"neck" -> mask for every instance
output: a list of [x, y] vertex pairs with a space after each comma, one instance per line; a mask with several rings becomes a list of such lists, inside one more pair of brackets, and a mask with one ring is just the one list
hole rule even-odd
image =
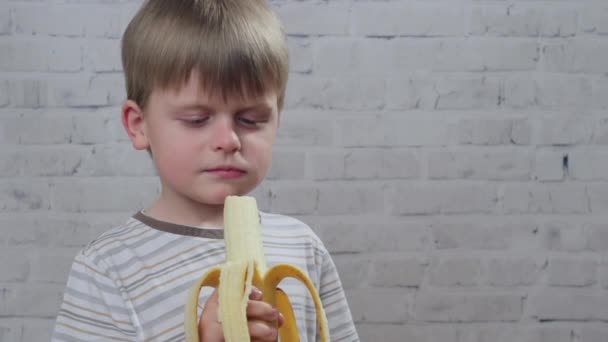
[[197, 227], [206, 227], [223, 228], [223, 204], [219, 205], [213, 205], [203, 204], [177, 195], [168, 191], [163, 190], [157, 200], [148, 208], [145, 211], [147, 215], [158, 220], [169, 222], [176, 224]]

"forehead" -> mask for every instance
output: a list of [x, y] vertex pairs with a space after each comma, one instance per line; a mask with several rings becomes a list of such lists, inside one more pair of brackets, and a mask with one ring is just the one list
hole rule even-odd
[[161, 101], [171, 106], [179, 106], [199, 104], [212, 107], [242, 107], [254, 105], [264, 104], [271, 108], [276, 110], [278, 97], [277, 91], [271, 88], [262, 94], [252, 94], [245, 89], [239, 92], [235, 91], [222, 91], [222, 87], [206, 84], [200, 80], [198, 73], [193, 72], [188, 79], [184, 82], [163, 88], [155, 87], [150, 98], [151, 101]]

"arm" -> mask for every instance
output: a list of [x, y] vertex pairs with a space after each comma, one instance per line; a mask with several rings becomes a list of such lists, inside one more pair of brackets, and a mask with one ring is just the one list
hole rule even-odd
[[321, 261], [320, 286], [319, 292], [327, 317], [329, 326], [330, 338], [332, 342], [354, 342], [359, 340], [343, 288], [335, 265], [328, 251], [323, 247], [321, 247]]
[[137, 331], [131, 319], [130, 312], [119, 290], [119, 286], [111, 277], [106, 270], [95, 263], [88, 256], [81, 252], [75, 258], [67, 283], [62, 304], [58, 313], [51, 341], [72, 341], [76, 340], [89, 341], [131, 341], [138, 340]]

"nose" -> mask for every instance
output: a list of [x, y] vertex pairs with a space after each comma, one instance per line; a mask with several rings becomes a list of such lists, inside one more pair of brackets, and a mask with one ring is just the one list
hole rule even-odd
[[212, 129], [212, 133], [211, 142], [213, 150], [215, 151], [234, 152], [240, 150], [241, 146], [240, 138], [235, 130], [234, 124], [231, 119], [227, 118], [218, 118], [218, 119]]

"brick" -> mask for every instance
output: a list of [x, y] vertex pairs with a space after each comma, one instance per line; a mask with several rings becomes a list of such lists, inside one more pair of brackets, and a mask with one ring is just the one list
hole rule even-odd
[[333, 141], [333, 131], [331, 122], [327, 119], [321, 119], [311, 118], [307, 119], [301, 118], [289, 118], [285, 117], [281, 124], [281, 126], [277, 133], [277, 144], [281, 146], [322, 146], [331, 145]]
[[47, 81], [41, 80], [26, 79], [24, 80], [13, 80], [9, 81], [9, 102], [14, 106], [20, 108], [36, 108], [45, 107], [49, 104], [48, 97], [48, 90], [49, 86]]
[[573, 72], [576, 59], [576, 48], [573, 40], [548, 43], [541, 48], [541, 70], [551, 72]]
[[364, 150], [350, 150], [344, 153], [344, 178], [347, 179], [401, 178], [413, 178], [418, 177], [420, 170], [420, 163], [417, 156], [412, 151], [398, 150], [393, 149], [387, 150], [366, 149]]
[[0, 318], [0, 341], [22, 341], [23, 329], [23, 324], [20, 319], [10, 318]]
[[323, 104], [322, 97], [324, 89], [327, 87], [328, 80], [315, 77], [309, 75], [291, 74], [289, 80], [286, 92], [285, 105], [286, 109], [304, 107], [322, 108]]
[[[434, 62], [436, 71], [503, 71], [532, 70], [536, 69], [537, 63], [539, 57], [538, 44], [535, 40], [519, 39], [510, 39], [502, 38], [500, 39], [474, 38], [463, 40], [447, 40], [441, 43], [438, 53]], [[512, 51], [517, 51], [516, 55]]]
[[447, 78], [439, 79], [434, 87], [437, 94], [435, 109], [464, 109], [497, 108], [499, 100], [499, 90], [500, 84], [497, 79], [489, 78], [484, 76], [480, 77], [477, 76], [468, 78]]
[[385, 80], [375, 77], [362, 77], [358, 78], [351, 78], [329, 79], [323, 89], [322, 96], [323, 106], [328, 109], [351, 110], [363, 110], [380, 109], [384, 107], [385, 103], [385, 98], [386, 84]]
[[295, 37], [288, 37], [288, 46], [290, 54], [290, 71], [293, 72], [309, 73], [312, 72], [313, 66], [313, 51], [312, 46], [313, 44], [311, 40], [307, 38]]
[[0, 129], [2, 132], [0, 135], [0, 141], [6, 144], [16, 145], [45, 144], [60, 144], [69, 142], [73, 127], [71, 117], [66, 115], [45, 115], [37, 113], [23, 113], [18, 116], [5, 116], [0, 119]]
[[51, 206], [55, 211], [78, 212], [83, 212], [132, 211], [141, 209], [148, 203], [156, 197], [159, 191], [158, 185], [156, 179], [140, 177], [137, 182], [127, 178], [108, 178], [73, 180], [67, 181], [61, 180], [57, 180], [51, 192]]
[[339, 254], [332, 257], [338, 271], [343, 288], [347, 290], [361, 288], [367, 286], [370, 275], [370, 257], [363, 255], [341, 255]]
[[296, 185], [288, 184], [273, 184], [270, 188], [271, 204], [271, 211], [274, 212], [284, 214], [309, 214], [314, 213], [317, 207], [319, 192], [317, 189], [309, 184]]
[[83, 113], [71, 117], [70, 123], [72, 127], [70, 131], [69, 141], [74, 144], [90, 145], [93, 144], [102, 144], [110, 142], [121, 141], [130, 142], [126, 134], [119, 117], [120, 109], [116, 108], [111, 108], [107, 110], [97, 110], [87, 115]]
[[581, 329], [579, 336], [579, 342], [602, 342], [608, 340], [608, 328], [603, 327], [583, 326]]
[[53, 231], [50, 241], [50, 245], [62, 250], [74, 251], [75, 249], [84, 247], [87, 243], [96, 238], [103, 232], [115, 226], [124, 222], [133, 212], [127, 212], [125, 213], [118, 213], [115, 215], [110, 215], [106, 212], [99, 215], [87, 215], [72, 217], [60, 215], [57, 218], [47, 219], [37, 225], [37, 229], [46, 228]]
[[455, 249], [464, 250], [508, 250], [518, 248], [525, 249], [527, 246], [521, 242], [526, 242], [533, 245], [527, 247], [533, 250], [537, 250], [537, 245], [534, 243], [536, 226], [532, 224], [521, 223], [499, 224], [498, 223], [481, 225], [477, 223], [467, 221], [463, 223], [436, 223], [432, 225], [432, 230], [435, 247], [439, 250], [451, 250]]
[[285, 27], [286, 33], [290, 35], [346, 35], [349, 31], [349, 11], [343, 4], [305, 3], [288, 3], [278, 6], [276, 10]]
[[17, 33], [41, 36], [47, 35], [52, 36], [75, 37], [87, 36], [92, 37], [119, 38], [124, 30], [121, 24], [121, 11], [125, 8], [99, 6], [93, 5], [79, 5], [61, 4], [61, 6], [55, 5], [28, 5], [26, 6], [17, 6], [15, 9], [16, 29]]
[[600, 39], [580, 38], [561, 43], [557, 43], [546, 46], [543, 50], [543, 54], [545, 58], [545, 67], [547, 71], [561, 72], [598, 73], [604, 73], [608, 71], [608, 64], [606, 60], [608, 57], [608, 46], [606, 42]]
[[549, 251], [564, 252], [583, 252], [587, 247], [587, 235], [583, 227], [565, 222], [555, 221], [551, 221], [544, 224], [539, 234], [543, 242], [543, 246]]
[[11, 28], [12, 24], [11, 19], [11, 11], [9, 7], [3, 6], [1, 7], [0, 8], [0, 36], [3, 35], [7, 35], [11, 33]]
[[536, 80], [537, 100], [538, 106], [549, 109], [554, 108], [559, 108], [560, 110], [569, 109], [579, 110], [591, 107], [594, 103], [593, 98], [591, 81], [586, 77], [575, 75], [551, 74], [544, 74], [542, 78]]
[[591, 184], [587, 187], [587, 191], [589, 199], [590, 211], [593, 213], [598, 213], [605, 212], [608, 208], [608, 185], [601, 183], [597, 184]]
[[608, 14], [608, 7], [604, 5], [599, 6], [595, 5], [593, 6], [586, 6], [579, 11], [579, 25], [580, 29], [584, 32], [599, 34], [599, 35], [608, 34], [608, 24], [605, 19]]
[[274, 150], [273, 155], [272, 164], [266, 177], [266, 179], [304, 179], [306, 175], [306, 166], [307, 162], [306, 153], [298, 151], [282, 150]]
[[340, 151], [326, 150], [327, 151], [313, 152], [310, 153], [309, 162], [312, 174], [312, 178], [315, 180], [334, 180], [344, 178], [344, 152]]
[[0, 167], [0, 176], [12, 177], [19, 176], [35, 177], [46, 176], [68, 176], [75, 175], [83, 161], [87, 159], [90, 153], [90, 149], [67, 147], [63, 146], [60, 148], [53, 147], [31, 146], [27, 147], [0, 149], [0, 159], [8, 161], [4, 167]]
[[569, 158], [569, 174], [573, 179], [582, 180], [606, 180], [608, 176], [608, 153], [605, 151], [597, 149], [582, 149], [573, 151], [568, 154]]
[[[424, 327], [409, 325], [381, 324], [357, 324], [357, 332], [361, 341], [373, 341], [394, 342], [412, 341], [421, 342], [431, 342], [432, 340], [428, 339], [427, 335], [428, 335], [427, 329]], [[443, 339], [440, 341], [450, 341], [452, 340]]]
[[396, 185], [391, 188], [387, 196], [387, 204], [392, 215], [406, 215], [435, 214], [439, 213], [448, 214], [481, 213], [488, 213], [493, 211], [496, 204], [496, 190], [493, 186], [489, 186], [481, 184], [446, 184], [421, 183], [410, 185]]
[[604, 294], [589, 294], [569, 293], [542, 291], [544, 292], [531, 296], [529, 299], [528, 305], [530, 312], [534, 318], [541, 320], [596, 321], [600, 320], [605, 321], [608, 316], [608, 300]]
[[429, 282], [430, 286], [443, 287], [458, 287], [462, 286], [467, 287], [477, 285], [478, 283], [481, 272], [481, 263], [479, 259], [467, 257], [446, 256], [444, 257], [437, 257], [432, 260], [429, 272]]
[[603, 145], [608, 144], [608, 118], [603, 118], [594, 124], [594, 131], [593, 133], [591, 142], [594, 144], [599, 144]]
[[14, 218], [9, 217], [0, 219], [0, 225], [3, 227], [9, 227], [1, 239], [7, 241], [9, 245], [13, 247], [36, 246], [48, 246], [51, 239], [51, 233], [52, 229], [48, 227], [48, 220], [43, 220], [27, 217], [23, 217], [24, 215], [20, 217]]
[[418, 258], [409, 258], [401, 256], [395, 256], [393, 257], [381, 257], [372, 261], [371, 266], [370, 285], [377, 287], [419, 287], [422, 283], [427, 265], [425, 260]]
[[532, 130], [529, 122], [524, 119], [461, 119], [456, 123], [454, 128], [456, 139], [459, 144], [472, 145], [494, 145], [527, 144], [531, 139]]
[[18, 211], [41, 210], [45, 210], [49, 209], [49, 186], [46, 181], [30, 181], [26, 182], [13, 180], [0, 182], [0, 211]]
[[517, 75], [506, 75], [503, 86], [504, 90], [502, 95], [501, 106], [508, 108], [521, 108], [536, 107], [538, 103], [537, 85], [535, 81], [532, 77], [527, 75], [523, 76]]
[[0, 50], [5, 52], [0, 57], [0, 70], [11, 71], [60, 71], [64, 72], [75, 71], [80, 71], [82, 68], [82, 50], [80, 45], [74, 42], [65, 40], [39, 41], [40, 40], [11, 40], [0, 42]]
[[580, 259], [551, 258], [547, 267], [548, 282], [549, 286], [561, 286], [584, 287], [593, 285], [597, 283], [598, 275], [598, 261], [588, 258]]
[[157, 173], [151, 158], [147, 152], [135, 150], [130, 144], [124, 143], [119, 144], [111, 144], [95, 146], [91, 149], [89, 155], [81, 161], [78, 166], [72, 170], [74, 176], [155, 176]]
[[488, 261], [484, 271], [485, 276], [487, 279], [488, 285], [493, 286], [505, 287], [528, 286], [533, 285], [538, 279], [543, 267], [543, 260], [536, 259], [529, 257], [523, 258], [517, 257], [519, 258], [493, 258]]
[[16, 32], [21, 34], [58, 36], [75, 37], [84, 36], [86, 22], [94, 19], [93, 16], [87, 17], [87, 12], [92, 13], [99, 13], [96, 11], [87, 10], [83, 7], [57, 6], [42, 4], [29, 4], [26, 6], [21, 5], [15, 8], [14, 13], [16, 24]]
[[559, 181], [564, 179], [564, 158], [567, 154], [563, 152], [545, 151], [537, 151], [534, 160], [534, 179], [541, 181]]
[[593, 133], [594, 124], [591, 120], [572, 117], [555, 117], [542, 119], [540, 123], [539, 144], [546, 145], [573, 145], [586, 143], [590, 140]]
[[577, 28], [577, 12], [570, 9], [557, 9], [533, 7], [517, 5], [509, 5], [497, 4], [496, 6], [478, 5], [473, 8], [471, 19], [471, 33], [478, 35], [501, 36], [515, 36], [534, 37], [538, 36], [561, 37], [565, 37], [575, 35]]
[[9, 104], [9, 82], [7, 81], [0, 81], [0, 108], [5, 106]]
[[55, 107], [101, 107], [109, 105], [108, 96], [109, 98], [108, 90], [101, 89], [97, 87], [93, 87], [93, 80], [79, 76], [73, 76], [71, 77], [64, 77], [47, 81], [45, 83], [48, 89], [45, 98], [48, 102], [48, 106]]
[[351, 309], [354, 321], [358, 323], [360, 322], [379, 323], [402, 323], [408, 319], [408, 313], [409, 299], [405, 291], [394, 289], [358, 289], [350, 291], [348, 299]]
[[604, 75], [594, 79], [592, 82], [592, 106], [595, 108], [600, 108], [604, 109], [608, 107], [608, 98], [604, 96], [608, 90], [608, 77]]
[[584, 187], [579, 184], [573, 183], [566, 183], [564, 184], [547, 184], [541, 185], [531, 184], [510, 184], [504, 186], [501, 193], [503, 211], [510, 214], [519, 213], [548, 213], [571, 214], [578, 214], [587, 213], [589, 210], [587, 195]]
[[63, 296], [62, 293], [65, 287], [65, 284], [29, 284], [0, 284], [0, 315], [5, 316], [19, 316], [44, 318], [55, 317]]
[[[396, 75], [402, 77], [411, 73], [411, 76], [418, 76], [417, 82], [422, 84], [424, 80], [432, 78], [421, 73], [436, 70], [447, 67], [440, 62], [454, 62], [442, 58], [438, 58], [439, 53], [445, 53], [441, 50], [445, 41], [441, 39], [433, 39], [401, 38], [397, 37], [390, 40], [376, 40], [380, 42], [385, 42], [382, 46], [386, 54], [388, 58], [386, 66], [377, 65], [384, 68], [382, 70], [390, 76], [395, 76], [395, 69], [400, 72]], [[363, 48], [366, 52], [365, 56], [368, 57], [365, 61], [369, 64], [374, 64], [373, 52]]]
[[[358, 70], [357, 58], [361, 58], [356, 54], [364, 49], [358, 48], [360, 41], [348, 38], [336, 37], [321, 37], [315, 41], [314, 48], [314, 72], [324, 76], [330, 76], [343, 75], [353, 70]], [[381, 58], [387, 55], [381, 53], [380, 56]]]
[[337, 137], [340, 146], [349, 147], [390, 147], [413, 146], [440, 146], [448, 143], [448, 125], [437, 120], [429, 119], [411, 119], [383, 116], [375, 117], [353, 118], [338, 119], [336, 124], [337, 130]]
[[425, 226], [413, 223], [408, 223], [406, 228], [403, 224], [381, 224], [375, 223], [373, 229], [370, 229], [370, 224], [354, 223], [340, 223], [323, 223], [319, 229], [319, 234], [326, 247], [333, 253], [381, 252], [422, 252], [428, 248], [430, 238], [427, 230]]
[[15, 282], [22, 283], [29, 279], [31, 271], [31, 261], [29, 256], [30, 250], [22, 248], [5, 248], [0, 252], [0, 256], [4, 262], [0, 266], [0, 282]]
[[[407, 36], [422, 37], [445, 36], [461, 36], [464, 32], [464, 11], [459, 8], [424, 3], [414, 4], [392, 3], [355, 3], [352, 9], [353, 22], [355, 34], [371, 36]], [[408, 16], [410, 20], [403, 20], [404, 15]]]
[[430, 75], [427, 77], [413, 76], [406, 78], [391, 78], [387, 81], [386, 98], [386, 107], [392, 109], [433, 109], [436, 107], [439, 95], [436, 90], [435, 82]]
[[32, 265], [31, 280], [36, 283], [54, 283], [63, 285], [68, 277], [72, 262], [78, 251], [77, 249], [56, 249], [58, 248], [49, 249], [43, 248], [45, 249], [38, 249], [30, 254], [32, 261]]
[[319, 214], [326, 215], [335, 215], [344, 214], [357, 215], [377, 213], [383, 212], [384, 206], [383, 191], [380, 187], [373, 185], [361, 185], [356, 187], [351, 184], [333, 184], [330, 186], [323, 186], [319, 187], [318, 207], [317, 210]]
[[523, 311], [523, 296], [518, 294], [506, 293], [476, 293], [434, 292], [427, 291], [423, 292], [419, 292], [414, 301], [414, 316], [416, 320], [431, 322], [482, 322], [505, 321], [517, 321], [521, 318]]
[[121, 55], [121, 41], [116, 39], [96, 39], [94, 40], [88, 40], [86, 45], [84, 58], [88, 67], [95, 72], [116, 72], [123, 71]]
[[55, 324], [55, 319], [28, 319], [24, 324], [23, 334], [22, 341], [50, 341], [52, 336], [53, 328]]
[[588, 231], [588, 248], [593, 251], [599, 252], [603, 252], [608, 251], [608, 225], [604, 224], [590, 224], [586, 227]]
[[113, 74], [100, 74], [89, 78], [75, 77], [54, 79], [48, 82], [49, 86], [49, 91], [48, 95], [49, 101], [49, 105], [55, 107], [104, 107], [121, 104], [125, 97], [125, 89], [123, 75]]
[[501, 150], [483, 152], [475, 150], [451, 150], [431, 151], [427, 153], [428, 157], [428, 177], [431, 179], [477, 179], [500, 180], [526, 180], [530, 178], [531, 170], [531, 159], [529, 154], [524, 151], [514, 150], [511, 149], [507, 150]]

